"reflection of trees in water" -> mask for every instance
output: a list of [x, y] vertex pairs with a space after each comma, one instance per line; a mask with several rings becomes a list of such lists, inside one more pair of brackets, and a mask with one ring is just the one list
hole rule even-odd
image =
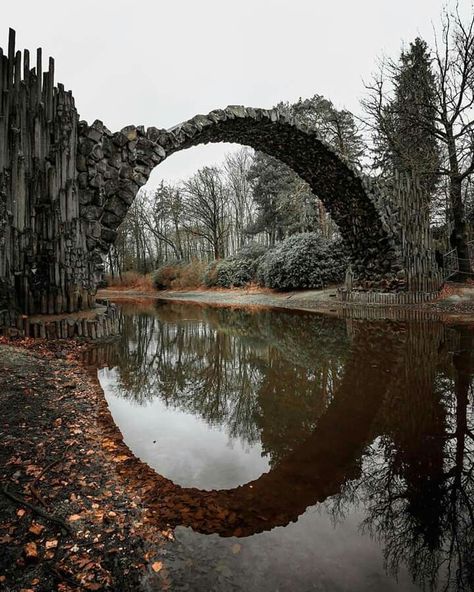
[[223, 426], [231, 437], [239, 437], [250, 443], [261, 441], [273, 464], [310, 434], [318, 418], [328, 404], [339, 381], [349, 344], [344, 322], [313, 315], [295, 315], [222, 309], [202, 309], [181, 304], [160, 306], [151, 314], [124, 314], [121, 320], [122, 337], [117, 343], [100, 346], [95, 352], [110, 367], [116, 367], [117, 394], [143, 404], [158, 396], [169, 406], [200, 416], [211, 425]]
[[[194, 308], [181, 305], [161, 307], [155, 316], [123, 317], [125, 338], [106, 354], [111, 366], [119, 362], [119, 389], [141, 402], [158, 395], [170, 405], [196, 413], [213, 424], [226, 425], [229, 432], [250, 442], [260, 439], [274, 466], [282, 467], [313, 431], [317, 434], [319, 417], [340, 401], [342, 379], [351, 367], [365, 369], [377, 358], [377, 364], [383, 363], [389, 340], [393, 357], [386, 361], [387, 384], [379, 387], [384, 399], [372, 429], [373, 442], [345, 475], [346, 483], [342, 492], [331, 499], [336, 517], [349, 508], [349, 502], [360, 503], [367, 516], [362, 526], [382, 542], [388, 569], [396, 573], [401, 563], [407, 564], [416, 582], [427, 589], [474, 590], [474, 397], [472, 381], [473, 333], [465, 328], [448, 329], [437, 323], [372, 323], [366, 332], [367, 348], [361, 347], [361, 326], [354, 326], [358, 348], [349, 343], [353, 325], [316, 316]], [[354, 372], [354, 398], [364, 387], [364, 376]]]
[[363, 526], [383, 543], [387, 568], [396, 573], [401, 563], [407, 563], [415, 582], [429, 589], [474, 590], [474, 479], [473, 473], [474, 449], [474, 423], [472, 365], [473, 334], [463, 328], [448, 333], [449, 341], [439, 326], [431, 325], [424, 327], [409, 326], [402, 373], [390, 389], [376, 432], [382, 435], [365, 452], [361, 479], [346, 484], [344, 492], [333, 500], [336, 514], [343, 513], [348, 502], [360, 503], [367, 514]]

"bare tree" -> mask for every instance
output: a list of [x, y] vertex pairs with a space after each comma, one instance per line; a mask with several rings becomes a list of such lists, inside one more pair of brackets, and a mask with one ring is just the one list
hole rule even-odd
[[437, 96], [438, 100], [437, 113], [438, 129], [434, 132], [444, 147], [445, 161], [439, 171], [448, 177], [450, 202], [454, 227], [450, 238], [452, 247], [457, 248], [460, 261], [460, 271], [467, 273], [471, 272], [467, 238], [465, 209], [463, 199], [463, 187], [474, 172], [474, 121], [473, 116], [474, 94], [474, 15], [465, 25], [457, 10], [454, 14], [444, 13], [441, 42], [436, 41], [436, 55], [435, 59], [438, 75]]
[[142, 221], [143, 225], [154, 238], [156, 242], [156, 249], [160, 252], [164, 243], [165, 248], [165, 252], [161, 259], [166, 261], [169, 248], [176, 259], [180, 260], [184, 258], [182, 239], [182, 230], [180, 223], [183, 216], [183, 201], [179, 188], [166, 184], [162, 182], [153, 195], [144, 193], [144, 198], [147, 206], [143, 209]]
[[248, 177], [250, 168], [253, 161], [253, 151], [246, 147], [242, 147], [240, 150], [226, 155], [224, 165], [224, 170], [229, 191], [230, 199], [233, 210], [233, 228], [234, 250], [242, 247], [246, 240], [245, 230], [252, 221], [255, 213], [254, 208], [252, 187]]
[[[404, 116], [413, 118], [412, 124], [423, 130], [428, 135], [435, 139], [440, 147], [440, 162], [433, 174], [443, 177], [447, 180], [450, 212], [453, 228], [450, 238], [452, 248], [457, 248], [459, 259], [460, 271], [467, 274], [471, 271], [467, 241], [467, 232], [464, 196], [471, 176], [474, 172], [474, 15], [465, 23], [458, 10], [452, 13], [445, 11], [443, 15], [441, 35], [435, 35], [435, 45], [433, 55], [433, 68], [435, 76], [434, 118], [424, 102], [413, 94], [411, 101], [421, 101], [416, 107], [405, 111]], [[382, 67], [372, 83], [368, 84], [369, 96], [363, 103], [369, 118], [368, 122], [374, 130], [389, 140], [390, 144], [396, 149], [397, 143], [391, 134], [390, 124], [391, 118], [387, 116], [387, 110], [392, 100], [391, 89], [387, 87], [395, 78], [399, 72], [399, 65], [388, 60]]]
[[220, 170], [215, 167], [204, 167], [188, 180], [183, 183], [183, 191], [185, 202], [185, 220], [183, 225], [188, 232], [205, 240], [211, 247], [213, 256], [217, 259], [225, 256], [225, 243], [230, 227], [227, 204], [228, 200], [228, 194]]

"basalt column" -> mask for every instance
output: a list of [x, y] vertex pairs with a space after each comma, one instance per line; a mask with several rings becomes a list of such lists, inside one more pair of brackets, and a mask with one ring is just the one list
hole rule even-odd
[[96, 253], [87, 249], [84, 221], [80, 220], [76, 158], [79, 119], [71, 92], [66, 92], [61, 84], [54, 86], [54, 61], [50, 57], [48, 71], [42, 72], [42, 51], [38, 48], [35, 67], [31, 67], [29, 51], [15, 51], [15, 32], [10, 30], [8, 56], [0, 48], [0, 309], [30, 314], [71, 312], [92, 306], [94, 302], [97, 265], [101, 260]]

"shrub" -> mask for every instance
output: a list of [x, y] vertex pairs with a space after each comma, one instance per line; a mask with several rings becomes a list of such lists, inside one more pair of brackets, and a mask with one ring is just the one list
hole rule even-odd
[[205, 273], [204, 282], [207, 287], [220, 287], [225, 288], [245, 286], [255, 280], [257, 266], [256, 262], [249, 259], [241, 259], [228, 258], [213, 262], [209, 265]]
[[268, 250], [268, 247], [259, 243], [254, 242], [250, 242], [243, 246], [234, 256], [234, 258], [247, 259], [255, 260], [260, 258], [266, 254]]
[[224, 288], [237, 287], [242, 287], [255, 281], [259, 262], [261, 258], [268, 249], [263, 246], [255, 243], [251, 243], [241, 248], [237, 253], [227, 258], [210, 263], [204, 275], [204, 282], [207, 287], [220, 287]]
[[163, 290], [170, 289], [173, 281], [177, 278], [179, 273], [179, 269], [182, 263], [178, 262], [174, 262], [172, 263], [167, 263], [161, 266], [152, 274], [153, 282], [153, 287], [157, 290]]
[[323, 288], [329, 284], [343, 281], [348, 261], [341, 243], [337, 241], [330, 241], [314, 233], [304, 233], [291, 236], [272, 249], [261, 259], [257, 274], [257, 280], [264, 286], [278, 290], [309, 289]]
[[153, 287], [158, 290], [193, 288], [198, 287], [202, 285], [204, 272], [207, 265], [199, 260], [194, 260], [189, 263], [178, 262], [172, 263], [168, 263], [158, 268], [153, 274]]
[[107, 275], [105, 279], [106, 287], [120, 289], [132, 289], [151, 290], [153, 286], [153, 281], [152, 274], [143, 274], [133, 271], [128, 271], [119, 276], [115, 276]]
[[203, 282], [203, 277], [208, 263], [198, 260], [194, 260], [189, 263], [178, 267], [178, 273], [175, 279], [171, 283], [171, 287], [174, 289], [197, 288], [202, 286]]

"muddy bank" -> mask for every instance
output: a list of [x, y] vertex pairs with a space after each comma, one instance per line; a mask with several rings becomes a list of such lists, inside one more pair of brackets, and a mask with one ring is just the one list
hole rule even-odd
[[103, 394], [97, 382], [79, 363], [81, 352], [87, 345], [63, 341], [47, 342], [29, 340], [12, 344], [2, 340], [0, 344], [0, 470], [1, 478], [0, 501], [0, 589], [9, 592], [24, 590], [40, 592], [79, 590], [160, 590], [169, 588], [166, 566], [168, 532], [148, 523], [148, 513], [139, 496], [128, 485], [128, 462], [131, 456], [110, 418]]

